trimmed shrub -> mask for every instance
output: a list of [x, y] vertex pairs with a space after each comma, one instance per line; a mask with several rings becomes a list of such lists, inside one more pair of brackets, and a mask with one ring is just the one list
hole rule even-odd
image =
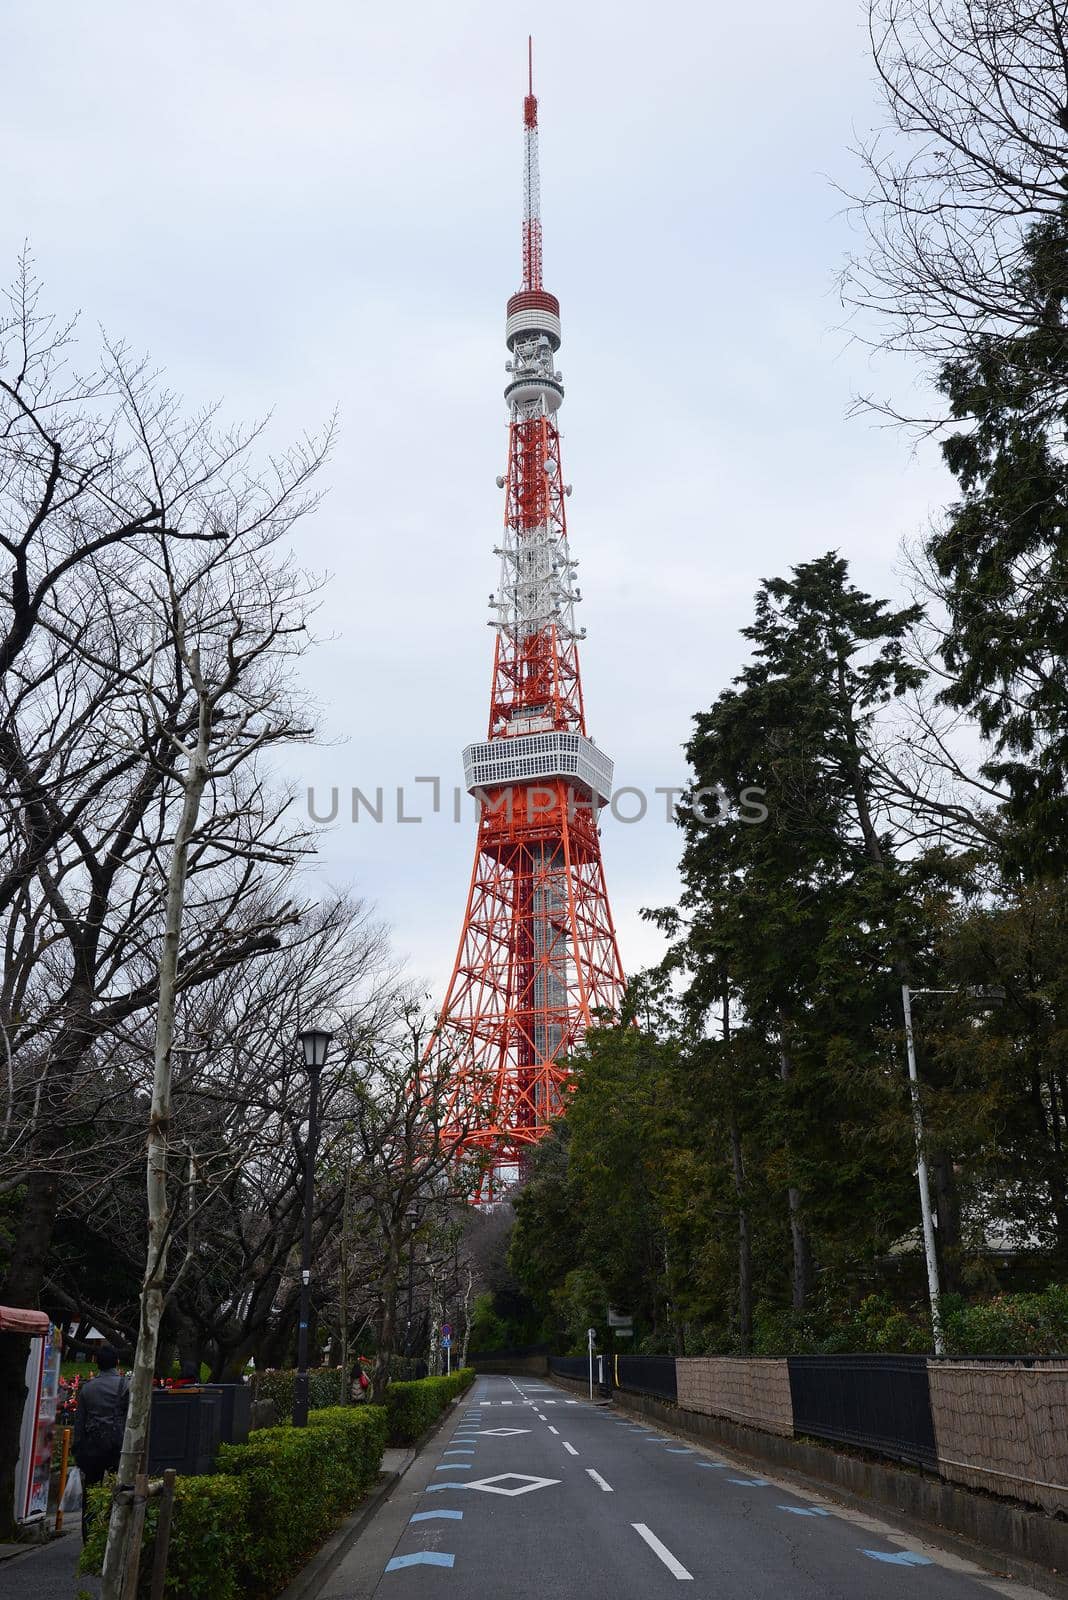
[[454, 1398], [468, 1387], [476, 1375], [472, 1368], [458, 1370], [447, 1377], [431, 1377], [410, 1382], [390, 1383], [385, 1398], [390, 1445], [404, 1445], [414, 1443], [430, 1428]]
[[[365, 1405], [357, 1407], [332, 1407], [310, 1412], [308, 1428], [285, 1426], [258, 1430], [245, 1445], [220, 1445], [215, 1474], [177, 1478], [166, 1593], [178, 1600], [242, 1600], [276, 1594], [378, 1477], [388, 1424], [384, 1408]], [[81, 1560], [81, 1571], [98, 1573], [102, 1565], [111, 1495], [110, 1484], [89, 1491], [93, 1523]], [[153, 1500], [147, 1510], [138, 1600], [148, 1595], [159, 1500]]]
[[[179, 1600], [243, 1600], [242, 1578], [248, 1566], [249, 1524], [248, 1486], [238, 1478], [218, 1474], [177, 1478], [165, 1594]], [[88, 1490], [92, 1521], [89, 1537], [81, 1553], [79, 1571], [99, 1574], [103, 1563], [111, 1501], [111, 1484], [103, 1484]], [[148, 1597], [160, 1501], [156, 1497], [147, 1505], [138, 1596]]]
[[282, 1586], [332, 1529], [341, 1512], [348, 1510], [377, 1477], [386, 1422], [381, 1408], [364, 1406], [357, 1408], [332, 1408], [316, 1413], [307, 1428], [295, 1429], [288, 1425], [256, 1431], [245, 1445], [221, 1445], [218, 1454], [219, 1470], [239, 1478], [247, 1487], [249, 1499], [249, 1545], [247, 1561], [247, 1588], [252, 1594], [273, 1593]]

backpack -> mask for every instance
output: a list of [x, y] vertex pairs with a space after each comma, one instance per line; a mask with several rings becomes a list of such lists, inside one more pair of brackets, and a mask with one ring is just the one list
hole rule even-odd
[[117, 1464], [125, 1431], [125, 1414], [114, 1411], [110, 1413], [95, 1413], [87, 1418], [84, 1435], [84, 1447], [88, 1453], [105, 1462], [113, 1461]]

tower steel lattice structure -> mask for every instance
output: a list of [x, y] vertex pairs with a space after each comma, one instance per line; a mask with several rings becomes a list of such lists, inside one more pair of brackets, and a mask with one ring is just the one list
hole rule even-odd
[[435, 1031], [435, 1045], [449, 1053], [451, 1077], [445, 1120], [462, 1156], [474, 1160], [480, 1175], [476, 1200], [501, 1196], [521, 1175], [526, 1154], [564, 1107], [568, 1081], [567, 1059], [599, 1012], [618, 1013], [624, 982], [603, 871], [598, 813], [611, 795], [613, 763], [587, 734], [581, 679], [575, 609], [581, 598], [569, 545], [566, 506], [571, 487], [564, 482], [557, 415], [565, 393], [554, 361], [561, 342], [559, 302], [543, 285], [537, 107], [531, 60], [524, 114], [523, 280], [506, 310], [509, 434], [504, 517], [498, 589], [490, 598], [495, 641], [487, 738], [463, 750], [466, 787], [480, 801], [475, 856], [457, 958]]

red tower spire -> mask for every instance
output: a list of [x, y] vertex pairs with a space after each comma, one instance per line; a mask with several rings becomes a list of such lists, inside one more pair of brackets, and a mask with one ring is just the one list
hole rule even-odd
[[507, 304], [509, 451], [504, 520], [499, 587], [491, 602], [496, 637], [487, 739], [464, 750], [465, 782], [480, 803], [475, 859], [457, 958], [434, 1038], [453, 1060], [447, 1119], [463, 1154], [480, 1163], [479, 1200], [497, 1196], [520, 1177], [525, 1155], [563, 1109], [568, 1079], [567, 1059], [598, 1012], [618, 1013], [624, 982], [602, 868], [598, 813], [611, 794], [613, 765], [586, 733], [575, 609], [581, 599], [569, 546], [557, 414], [565, 393], [553, 360], [560, 346], [559, 302], [543, 288], [537, 112], [530, 45], [528, 91], [524, 101], [523, 283]]

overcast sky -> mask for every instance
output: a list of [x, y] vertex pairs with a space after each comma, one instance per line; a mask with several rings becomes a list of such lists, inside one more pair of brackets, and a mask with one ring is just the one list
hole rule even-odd
[[[503, 502], [494, 477], [505, 469], [503, 305], [520, 280], [521, 99], [528, 27], [536, 17], [546, 284], [562, 300], [563, 448], [573, 555], [581, 561], [584, 684], [590, 732], [616, 761], [616, 783], [650, 788], [682, 780], [689, 722], [735, 675], [757, 582], [834, 547], [850, 558], [857, 581], [882, 595], [899, 593], [898, 549], [950, 492], [939, 463], [894, 432], [846, 416], [853, 394], [910, 378], [880, 369], [843, 331], [834, 277], [853, 234], [833, 184], [856, 177], [850, 143], [879, 116], [859, 0], [769, 0], [750, 6], [454, 0], [448, 5], [199, 0], [163, 5], [60, 2], [6, 8], [2, 242], [8, 264], [28, 237], [53, 305], [148, 351], [192, 407], [217, 398], [235, 419], [273, 409], [271, 440], [280, 444], [339, 409], [342, 427], [324, 506], [299, 536], [303, 560], [332, 574], [307, 675], [332, 744], [299, 754], [287, 775], [303, 790], [408, 785], [409, 811], [429, 808], [415, 774], [459, 782], [461, 746], [485, 734], [492, 636], [485, 619]], [[322, 836], [321, 883], [350, 886], [378, 903], [399, 945], [438, 997], [453, 960], [474, 845], [469, 811], [410, 825], [343, 822]], [[605, 862], [625, 967], [635, 970], [659, 949], [638, 910], [675, 898], [678, 838], [661, 801], [641, 825], [604, 824]]]

